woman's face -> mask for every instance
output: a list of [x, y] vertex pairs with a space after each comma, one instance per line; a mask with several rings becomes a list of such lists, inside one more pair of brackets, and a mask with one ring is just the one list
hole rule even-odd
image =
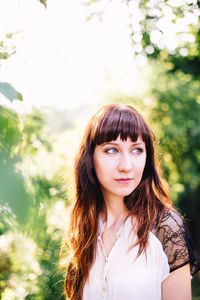
[[128, 136], [127, 141], [122, 141], [118, 135], [118, 138], [114, 141], [104, 143], [100, 145], [96, 145], [93, 158], [94, 162], [94, 166], [96, 173], [97, 178], [100, 184], [105, 201], [117, 197], [123, 198], [133, 192], [140, 182], [143, 172], [145, 166], [146, 158], [146, 149], [145, 144], [140, 136], [134, 143]]

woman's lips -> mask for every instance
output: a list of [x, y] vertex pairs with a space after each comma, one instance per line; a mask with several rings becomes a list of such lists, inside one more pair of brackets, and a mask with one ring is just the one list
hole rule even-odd
[[122, 178], [118, 179], [115, 179], [116, 181], [120, 183], [125, 183], [123, 184], [128, 183], [129, 183], [132, 179], [133, 178]]

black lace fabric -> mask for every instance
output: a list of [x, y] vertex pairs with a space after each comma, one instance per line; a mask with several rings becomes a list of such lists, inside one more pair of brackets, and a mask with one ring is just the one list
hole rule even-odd
[[195, 276], [196, 272], [200, 270], [200, 262], [198, 259], [194, 249], [190, 233], [183, 219], [177, 212], [172, 210], [168, 210], [163, 216], [162, 221], [156, 231], [156, 223], [153, 232], [161, 242], [163, 246], [164, 251], [167, 255], [170, 268], [170, 272], [171, 272], [189, 263], [190, 265], [191, 276]]

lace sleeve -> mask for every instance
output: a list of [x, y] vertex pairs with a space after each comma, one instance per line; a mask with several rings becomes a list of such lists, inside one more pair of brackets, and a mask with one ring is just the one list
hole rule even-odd
[[187, 228], [187, 227], [182, 218], [176, 211], [170, 210], [164, 214], [160, 224], [156, 231], [154, 228], [153, 232], [158, 238], [163, 245], [163, 249], [167, 256], [170, 268], [170, 272], [171, 272], [189, 263], [190, 263], [191, 276], [194, 276], [196, 272], [200, 270], [200, 262], [197, 258], [197, 256], [193, 248], [191, 236]]

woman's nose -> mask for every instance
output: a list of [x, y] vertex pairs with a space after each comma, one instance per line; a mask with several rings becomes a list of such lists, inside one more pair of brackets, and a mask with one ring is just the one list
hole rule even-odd
[[119, 171], [126, 171], [126, 172], [131, 170], [132, 168], [132, 160], [130, 156], [130, 154], [126, 153], [122, 154], [121, 154], [119, 159], [118, 166]]

